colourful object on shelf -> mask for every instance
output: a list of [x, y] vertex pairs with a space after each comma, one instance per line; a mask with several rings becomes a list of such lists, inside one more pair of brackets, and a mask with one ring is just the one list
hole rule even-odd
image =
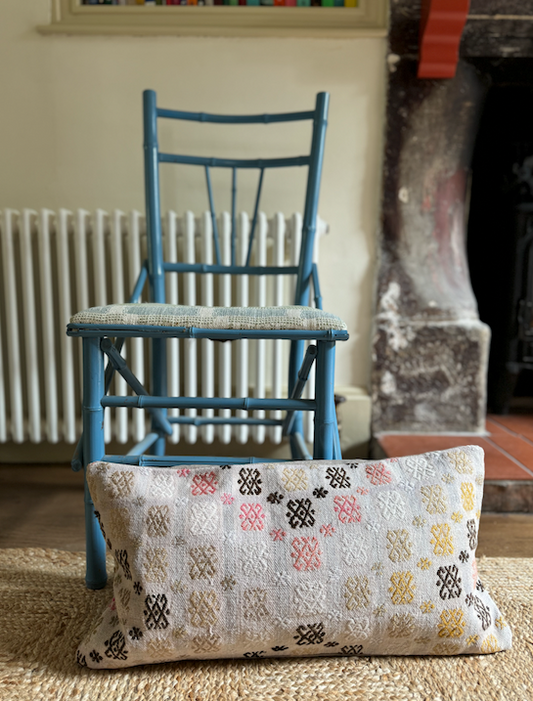
[[334, 5], [334, 0], [321, 0], [321, 5], [324, 7], [333, 7]]
[[276, 6], [285, 6], [285, 0], [273, 0], [273, 5]]
[[455, 76], [458, 59], [459, 44], [468, 14], [469, 0], [423, 0], [421, 11], [420, 53], [418, 72], [418, 78], [451, 78]]
[[249, 6], [259, 6], [260, 3], [259, 0], [247, 0], [246, 4]]
[[358, 0], [344, 0], [344, 6], [347, 7], [358, 7]]
[[297, 6], [302, 7], [306, 7], [310, 6], [310, 0], [297, 0]]

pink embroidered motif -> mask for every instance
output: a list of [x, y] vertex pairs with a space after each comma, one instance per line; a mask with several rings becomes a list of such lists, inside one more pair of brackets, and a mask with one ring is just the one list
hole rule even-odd
[[177, 472], [178, 476], [183, 477], [187, 477], [191, 471], [192, 470], [185, 468], [181, 468], [183, 469], [178, 469]]
[[390, 483], [392, 480], [392, 476], [383, 463], [379, 463], [376, 465], [370, 465], [366, 467], [366, 476], [370, 481], [372, 485], [380, 485]]
[[211, 472], [207, 473], [194, 474], [191, 487], [193, 496], [201, 495], [214, 494], [218, 483], [215, 472]]
[[292, 544], [293, 552], [291, 552], [291, 557], [294, 558], [293, 566], [299, 571], [312, 571], [317, 569], [321, 566], [319, 543], [316, 537], [297, 537], [293, 539]]
[[361, 521], [361, 512], [355, 496], [351, 495], [346, 496], [336, 496], [334, 499], [334, 509], [341, 523], [353, 523]]
[[270, 536], [272, 537], [274, 541], [283, 541], [284, 537], [286, 536], [286, 532], [281, 529], [275, 529], [270, 532]]
[[264, 520], [265, 516], [260, 503], [246, 503], [241, 505], [239, 517], [241, 520], [241, 526], [244, 531], [261, 531], [264, 527]]
[[234, 501], [234, 497], [231, 495], [227, 493], [223, 493], [221, 496], [221, 500], [223, 504], [227, 505], [231, 505]]
[[332, 524], [325, 524], [320, 528], [320, 532], [325, 536], [323, 537], [333, 536], [335, 529]]
[[369, 493], [369, 490], [365, 488], [361, 487], [358, 487], [356, 490], [357, 493], [361, 495], [365, 495]]

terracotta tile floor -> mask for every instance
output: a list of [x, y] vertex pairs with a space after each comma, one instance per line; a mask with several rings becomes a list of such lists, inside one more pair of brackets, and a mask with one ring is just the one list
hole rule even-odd
[[377, 437], [380, 446], [388, 457], [398, 457], [435, 450], [441, 450], [468, 444], [480, 445], [485, 451], [485, 476], [487, 480], [533, 480], [533, 414], [511, 414], [506, 416], [490, 415], [486, 418], [486, 436], [452, 435], [402, 435], [384, 434]]

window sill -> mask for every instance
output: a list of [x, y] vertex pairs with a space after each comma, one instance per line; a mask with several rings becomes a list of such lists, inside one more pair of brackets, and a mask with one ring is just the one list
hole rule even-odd
[[384, 37], [387, 33], [387, 13], [386, 0], [361, 0], [358, 8], [311, 7], [197, 6], [99, 6], [79, 5], [77, 0], [54, 0], [51, 24], [36, 27], [41, 34], [104, 35], [150, 36], [158, 35], [177, 36], [305, 37], [339, 38], [362, 37]]

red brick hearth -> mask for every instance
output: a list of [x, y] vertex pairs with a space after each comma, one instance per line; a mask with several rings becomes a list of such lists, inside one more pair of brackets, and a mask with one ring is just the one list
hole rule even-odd
[[490, 415], [486, 418], [486, 435], [450, 434], [446, 435], [382, 434], [376, 437], [375, 456], [397, 457], [437, 450], [442, 450], [468, 444], [480, 445], [485, 450], [486, 479], [483, 511], [533, 512], [533, 414], [513, 414], [504, 416]]

